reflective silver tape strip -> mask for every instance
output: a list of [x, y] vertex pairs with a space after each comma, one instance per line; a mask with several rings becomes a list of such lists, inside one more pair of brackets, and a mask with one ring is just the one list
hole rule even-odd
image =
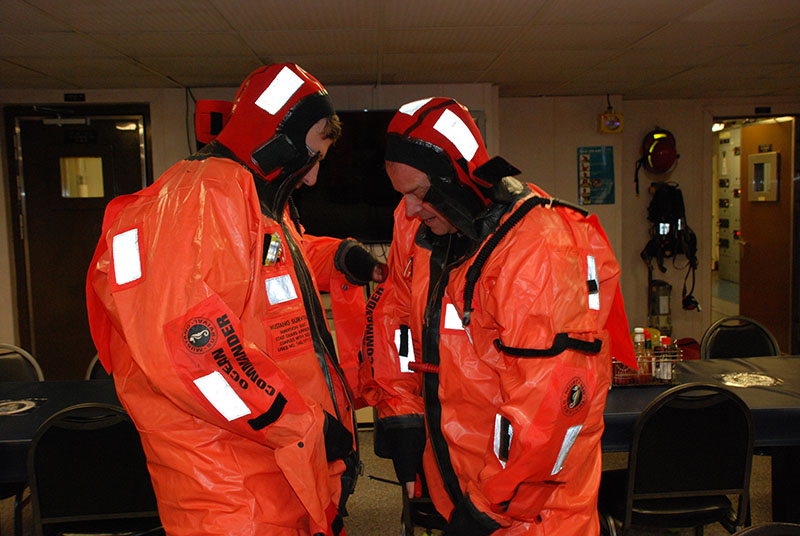
[[250, 409], [246, 405], [227, 382], [220, 372], [216, 371], [208, 375], [194, 380], [194, 383], [206, 398], [228, 421], [232, 421], [236, 419], [251, 413]]
[[303, 80], [288, 67], [284, 67], [268, 87], [264, 91], [254, 103], [265, 111], [274, 116], [292, 96], [303, 84]]
[[271, 305], [274, 305], [292, 300], [297, 298], [297, 294], [291, 277], [287, 274], [267, 279], [266, 278], [265, 285], [268, 299]]
[[[500, 414], [496, 414], [495, 419], [493, 450], [502, 467], [505, 468], [507, 461], [500, 457], [500, 451], [502, 440], [503, 429], [502, 422], [503, 418]], [[510, 447], [513, 436], [513, 428], [509, 423], [508, 430], [508, 446], [510, 452]]]
[[446, 109], [442, 114], [434, 125], [434, 129], [439, 132], [452, 142], [467, 161], [471, 160], [478, 148], [478, 144], [471, 132], [464, 122], [453, 112]]
[[577, 437], [583, 425], [577, 425], [569, 428], [565, 434], [560, 451], [555, 464], [551, 472], [551, 476], [555, 475], [563, 469], [563, 464]]
[[407, 348], [407, 355], [402, 355], [400, 351], [403, 345], [402, 336], [402, 330], [398, 329], [395, 332], [395, 344], [398, 352], [401, 372], [413, 372], [409, 367], [409, 363], [415, 361], [415, 357], [410, 329], [406, 330], [407, 336], [406, 346]]
[[464, 330], [464, 327], [460, 316], [454, 305], [451, 303], [447, 303], [445, 307], [445, 311], [444, 326], [445, 329]]
[[590, 309], [596, 310], [600, 310], [599, 282], [597, 277], [595, 257], [591, 256], [587, 256], [588, 270], [588, 281], [594, 281], [597, 288], [597, 292], [590, 292], [588, 298], [588, 305]]
[[112, 240], [112, 251], [115, 279], [117, 285], [122, 285], [139, 279], [142, 275], [141, 259], [138, 241], [138, 229], [133, 229], [114, 236]]
[[404, 105], [399, 108], [399, 112], [408, 115], [413, 116], [414, 113], [426, 104], [432, 99], [431, 98], [424, 99], [411, 102]]

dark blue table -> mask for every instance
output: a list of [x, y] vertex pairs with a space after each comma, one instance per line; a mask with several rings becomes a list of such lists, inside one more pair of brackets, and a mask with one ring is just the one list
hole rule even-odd
[[27, 449], [38, 428], [47, 418], [60, 410], [73, 405], [86, 402], [96, 402], [120, 405], [112, 380], [71, 381], [17, 382], [0, 382], [0, 403], [10, 401], [29, 401], [34, 404], [33, 408], [14, 414], [0, 416], [0, 482], [25, 482], [27, 478]]
[[[772, 456], [772, 496], [773, 520], [800, 523], [800, 451], [800, 356], [786, 356], [686, 361], [676, 364], [675, 383], [705, 382], [723, 385], [739, 395], [751, 410], [755, 428], [755, 445], [757, 450], [765, 451]], [[628, 452], [633, 429], [639, 414], [653, 399], [674, 385], [614, 387], [610, 390], [604, 414], [606, 427], [602, 440], [603, 452]], [[757, 373], [780, 379], [781, 384], [770, 386], [733, 387], [724, 383], [721, 377], [730, 373]]]

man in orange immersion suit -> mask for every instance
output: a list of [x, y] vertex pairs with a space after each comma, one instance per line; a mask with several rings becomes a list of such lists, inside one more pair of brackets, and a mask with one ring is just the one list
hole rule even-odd
[[467, 109], [452, 99], [433, 98], [406, 104], [396, 113], [388, 129], [386, 156], [388, 175], [403, 198], [395, 213], [394, 237], [389, 256], [389, 276], [368, 301], [361, 376], [362, 397], [377, 409], [387, 456], [392, 457], [398, 477], [412, 495], [420, 461], [433, 504], [448, 521], [447, 536], [522, 535], [588, 536], [600, 533], [596, 505], [600, 477], [604, 403], [612, 375], [611, 356], [633, 364], [633, 351], [618, 283], [619, 266], [596, 218], [512, 177], [520, 172], [501, 158], [489, 159], [481, 136]]
[[354, 294], [364, 308], [363, 290], [351, 283], [370, 281], [376, 261], [354, 241], [302, 236], [302, 228], [292, 221], [286, 202], [296, 187], [315, 184], [319, 163], [342, 129], [325, 88], [296, 64], [263, 66], [248, 77], [238, 90], [230, 119], [215, 140], [165, 172], [153, 185], [135, 194], [116, 198], [107, 206], [101, 237], [87, 278], [87, 301], [91, 331], [103, 365], [113, 376], [119, 398], [136, 423], [143, 442], [164, 528], [169, 535], [286, 536], [343, 534], [344, 501], [354, 485], [358, 462], [353, 402], [329, 332], [318, 289]]

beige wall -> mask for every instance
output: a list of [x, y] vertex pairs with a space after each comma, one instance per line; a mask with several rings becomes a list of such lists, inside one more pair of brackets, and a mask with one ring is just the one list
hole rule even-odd
[[[523, 177], [536, 183], [552, 195], [573, 202], [577, 201], [577, 147], [613, 145], [616, 182], [615, 204], [593, 207], [606, 231], [623, 269], [622, 286], [631, 325], [643, 325], [646, 321], [646, 291], [647, 271], [639, 255], [647, 239], [646, 209], [649, 202], [647, 187], [653, 177], [640, 172], [641, 194], [635, 197], [633, 183], [635, 162], [640, 156], [640, 143], [645, 134], [657, 125], [675, 133], [680, 160], [669, 178], [680, 183], [686, 201], [689, 224], [698, 235], [700, 265], [695, 295], [703, 306], [703, 312], [687, 312], [680, 309], [680, 294], [684, 272], [670, 267], [667, 274], [658, 276], [673, 284], [673, 323], [678, 336], [699, 338], [710, 321], [711, 297], [711, 126], [713, 117], [751, 116], [755, 106], [771, 105], [774, 114], [800, 114], [800, 97], [771, 99], [628, 101], [612, 96], [611, 101], [616, 111], [625, 114], [624, 132], [620, 134], [601, 134], [597, 132], [597, 115], [606, 109], [606, 96], [577, 97], [499, 98], [496, 88], [486, 84], [467, 85], [387, 86], [353, 86], [328, 88], [338, 108], [342, 110], [365, 109], [391, 109], [412, 100], [429, 96], [452, 96], [475, 110], [486, 112], [486, 138], [490, 155], [501, 154], [523, 171]], [[155, 177], [188, 153], [185, 123], [185, 93], [179, 89], [142, 90], [86, 91], [87, 103], [144, 102], [150, 103], [153, 170]], [[9, 237], [7, 232], [0, 232], [0, 341], [16, 341]], [[0, 104], [60, 103], [64, 96], [62, 91], [0, 91]], [[8, 192], [6, 145], [3, 139], [0, 198], [0, 221], [8, 229]], [[233, 99], [235, 88], [192, 90], [196, 98]]]

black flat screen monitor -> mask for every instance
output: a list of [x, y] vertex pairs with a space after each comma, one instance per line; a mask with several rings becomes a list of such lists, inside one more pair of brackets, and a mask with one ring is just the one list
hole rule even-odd
[[391, 243], [393, 224], [393, 212], [402, 196], [394, 191], [385, 170], [384, 161], [386, 133], [388, 125], [394, 115], [395, 111], [345, 111], [338, 113], [343, 125], [342, 137], [332, 146], [320, 166], [317, 184], [311, 188], [303, 186], [293, 194], [300, 216], [300, 220], [308, 234], [344, 238], [350, 237], [365, 243]]

